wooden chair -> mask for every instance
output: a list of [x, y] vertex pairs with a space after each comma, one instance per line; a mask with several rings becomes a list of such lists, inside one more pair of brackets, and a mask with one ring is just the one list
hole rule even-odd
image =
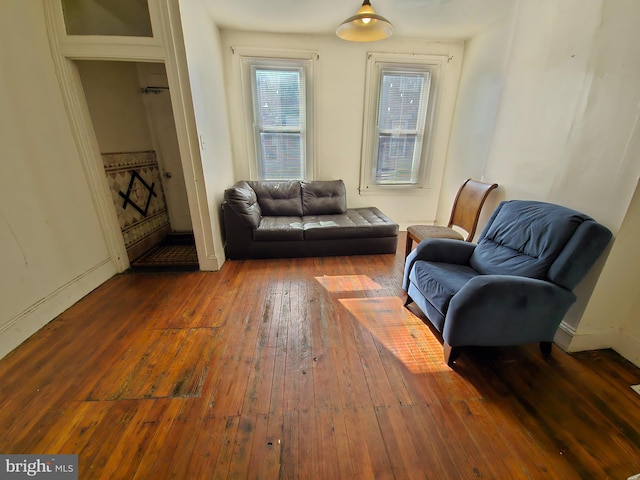
[[[414, 240], [417, 243], [426, 238], [447, 238], [469, 241], [473, 239], [482, 207], [490, 192], [499, 186], [495, 183], [490, 184], [471, 179], [467, 179], [460, 188], [454, 201], [449, 221], [447, 226], [431, 225], [411, 225], [407, 229], [405, 257], [411, 252]], [[466, 237], [454, 229], [454, 226], [462, 229], [467, 233]]]

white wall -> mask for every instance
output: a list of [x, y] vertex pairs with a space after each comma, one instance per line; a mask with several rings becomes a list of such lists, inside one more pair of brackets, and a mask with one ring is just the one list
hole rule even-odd
[[[474, 37], [465, 43], [465, 53], [450, 143], [437, 216], [437, 222], [444, 225], [448, 222], [453, 202], [460, 186], [468, 177], [493, 183], [496, 179], [485, 176], [485, 167], [487, 162], [498, 109], [501, 101], [506, 67], [509, 55], [516, 10], [514, 14]], [[476, 234], [478, 236], [489, 217], [499, 202], [504, 199], [504, 188], [499, 188], [490, 194], [481, 213]]]
[[223, 200], [223, 192], [235, 182], [229, 128], [229, 118], [224, 85], [223, 64], [219, 33], [217, 28], [202, 5], [191, 1], [180, 0], [180, 12], [182, 23], [190, 86], [192, 94], [197, 133], [200, 141], [200, 153], [205, 183], [206, 195], [213, 226], [216, 230], [213, 237], [215, 251], [220, 267], [225, 259], [221, 230], [220, 206]]
[[575, 350], [613, 346], [620, 353], [640, 367], [640, 297], [638, 293], [640, 282], [640, 250], [637, 246], [640, 242], [640, 185], [636, 191], [621, 227], [616, 236], [615, 242], [597, 284], [588, 309], [582, 319], [572, 345]]
[[5, 0], [0, 3], [0, 167], [3, 186], [0, 190], [0, 241], [3, 265], [0, 271], [0, 358], [42, 326], [115, 273], [98, 223], [69, 124], [54, 69], [47, 37], [42, 5], [39, 1]]
[[615, 230], [619, 227], [635, 185], [638, 171], [624, 155], [634, 125], [640, 93], [638, 85], [640, 65], [629, 60], [640, 55], [638, 37], [632, 27], [640, 5], [630, 0], [593, 1], [567, 0], [562, 2], [521, 0], [505, 82], [505, 87], [485, 175], [490, 178], [500, 179], [509, 198], [533, 198], [553, 201], [583, 210]]
[[618, 304], [617, 309], [621, 312], [622, 324], [615, 346], [616, 350], [636, 365], [640, 367], [640, 297], [637, 286], [640, 285], [640, 251], [637, 247], [640, 240], [640, 185], [636, 191], [624, 222], [621, 229], [618, 233], [618, 237], [610, 256], [610, 263], [616, 262], [616, 268], [606, 269], [603, 273], [603, 277], [613, 271], [613, 275], [624, 275], [626, 276], [611, 279], [605, 283], [603, 288], [615, 288], [614, 292], [600, 291], [597, 286], [593, 308], [593, 312], [598, 312], [597, 308], [602, 305], [602, 312], [588, 317], [584, 323], [588, 326], [592, 318], [601, 319], [606, 316], [611, 309], [611, 304]]
[[[624, 218], [640, 172], [640, 146], [636, 134], [640, 96], [640, 32], [635, 26], [640, 14], [640, 3], [633, 0], [604, 0], [585, 2], [581, 0], [520, 0], [504, 82], [504, 86], [484, 176], [500, 184], [506, 198], [530, 198], [563, 204], [590, 215], [617, 233]], [[569, 313], [562, 327], [574, 336], [566, 347], [572, 350], [615, 346], [616, 340], [609, 332], [617, 332], [627, 321], [626, 302], [616, 302], [617, 281], [626, 276], [622, 270], [624, 262], [608, 262], [594, 291], [602, 261], [578, 288], [579, 300]], [[606, 315], [601, 309], [589, 308], [591, 304], [607, 304]], [[629, 250], [617, 253], [631, 259], [638, 255]]]
[[[304, 50], [317, 51], [316, 74], [314, 84], [315, 96], [316, 179], [322, 180], [342, 178], [347, 188], [348, 207], [376, 206], [393, 219], [403, 228], [412, 223], [432, 222], [435, 217], [445, 157], [449, 141], [448, 133], [452, 119], [463, 53], [463, 42], [438, 42], [423, 40], [392, 38], [374, 44], [346, 42], [332, 35], [292, 35], [257, 33], [221, 30], [222, 47], [230, 114], [236, 180], [249, 178], [247, 147], [239, 72], [234, 67], [232, 47], [241, 47]], [[367, 52], [381, 52], [447, 55], [453, 57], [447, 66], [447, 76], [452, 80], [443, 87], [438, 128], [443, 132], [434, 147], [434, 161], [430, 177], [430, 187], [408, 197], [406, 193], [374, 194], [360, 195], [359, 190]]]
[[580, 98], [590, 47], [598, 22], [598, 9], [594, 8], [595, 2], [590, 2], [574, 14], [559, 11], [561, 6], [572, 2], [537, 1], [521, 0], [506, 75], [504, 90], [489, 158], [485, 173], [490, 178], [499, 179], [509, 198], [524, 198], [547, 199], [557, 171], [566, 160], [564, 153], [568, 133]]
[[91, 113], [91, 117], [101, 153], [109, 153], [130, 152], [154, 150], [152, 139], [149, 128], [135, 62], [97, 61], [78, 61], [76, 64], [82, 80], [85, 97]]
[[[637, 28], [637, 20], [640, 16], [640, 3], [632, 0], [603, 0], [586, 70], [580, 105], [572, 126], [565, 151], [567, 161], [556, 180], [553, 190], [554, 197], [564, 202], [570, 201], [567, 194], [569, 186], [579, 184], [585, 186], [573, 194], [574, 201], [588, 206], [589, 212], [612, 229], [617, 238], [592, 295], [591, 300], [575, 329], [576, 331], [569, 348], [574, 351], [611, 346], [639, 365], [640, 339], [637, 323], [629, 306], [630, 298], [638, 298], [640, 290], [637, 280], [638, 264], [638, 238], [637, 196], [632, 200], [640, 173], [640, 128], [638, 124], [640, 100], [640, 32]], [[619, 333], [609, 340], [611, 329]]]

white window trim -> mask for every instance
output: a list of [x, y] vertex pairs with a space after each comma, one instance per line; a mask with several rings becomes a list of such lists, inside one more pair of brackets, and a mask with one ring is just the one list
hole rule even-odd
[[[438, 133], [438, 110], [442, 100], [443, 84], [445, 80], [446, 67], [451, 57], [443, 55], [429, 55], [368, 52], [367, 62], [364, 115], [361, 155], [360, 194], [405, 194], [409, 192], [428, 188], [433, 160], [433, 151]], [[382, 68], [391, 65], [399, 67], [406, 66], [419, 65], [428, 69], [431, 75], [428, 107], [425, 124], [425, 138], [422, 146], [420, 170], [418, 183], [414, 185], [390, 185], [376, 184], [374, 180], [376, 164], [377, 139], [376, 128], [379, 88]]]
[[244, 47], [232, 47], [234, 67], [239, 73], [241, 82], [241, 89], [245, 135], [245, 142], [248, 172], [250, 180], [260, 180], [260, 170], [257, 163], [253, 118], [253, 107], [251, 98], [252, 92], [250, 68], [246, 68], [246, 59], [255, 59], [260, 61], [277, 60], [297, 60], [305, 62], [305, 77], [306, 91], [305, 95], [306, 103], [306, 119], [305, 152], [306, 168], [304, 180], [314, 180], [316, 170], [316, 161], [315, 104], [315, 74], [316, 66], [319, 56], [317, 52], [304, 50], [266, 49]]

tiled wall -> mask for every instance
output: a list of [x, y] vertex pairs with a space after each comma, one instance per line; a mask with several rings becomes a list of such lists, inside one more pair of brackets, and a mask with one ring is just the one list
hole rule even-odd
[[170, 230], [170, 225], [167, 207], [162, 187], [157, 159], [154, 151], [145, 151], [141, 152], [131, 152], [102, 154], [104, 166], [130, 260], [132, 260], [149, 248], [160, 241]]

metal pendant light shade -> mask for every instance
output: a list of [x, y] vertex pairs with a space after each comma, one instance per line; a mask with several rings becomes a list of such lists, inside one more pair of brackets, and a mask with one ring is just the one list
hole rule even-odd
[[359, 42], [368, 42], [380, 40], [388, 37], [392, 35], [394, 31], [393, 25], [385, 18], [376, 14], [368, 0], [364, 0], [362, 6], [355, 15], [345, 20], [336, 30], [336, 35], [345, 40]]

